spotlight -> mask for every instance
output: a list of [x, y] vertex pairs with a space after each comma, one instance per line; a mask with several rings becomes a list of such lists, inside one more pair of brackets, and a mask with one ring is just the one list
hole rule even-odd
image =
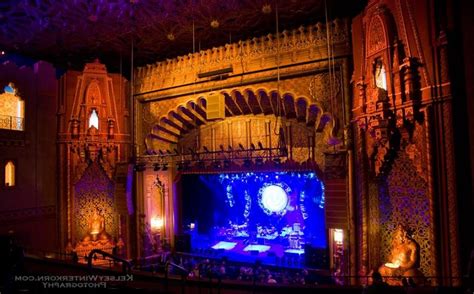
[[162, 155], [163, 157], [164, 153], [160, 148], [159, 152], [161, 156]]
[[191, 162], [188, 160], [187, 160], [183, 162], [183, 168], [186, 170], [188, 170], [190, 166]]
[[165, 162], [162, 166], [162, 171], [164, 171], [168, 170], [168, 164], [166, 163]]
[[222, 144], [219, 146], [221, 151], [224, 151], [224, 146]]
[[208, 146], [203, 146], [204, 151], [207, 153], [209, 153], [210, 152], [208, 148], [206, 147]]
[[230, 160], [226, 160], [228, 159], [224, 160], [224, 168], [229, 168], [231, 163]]
[[228, 148], [229, 151], [233, 151], [233, 149], [231, 145], [229, 145]]
[[205, 162], [201, 160], [197, 161], [197, 167], [201, 169], [204, 169], [205, 167]]
[[238, 144], [240, 148], [242, 151], [245, 150], [244, 146], [240, 143]]
[[252, 143], [251, 142], [250, 146], [252, 150], [255, 150], [256, 148], [254, 144]]
[[160, 169], [160, 165], [157, 163], [156, 163], [152, 166], [154, 166], [154, 171], [159, 171]]
[[137, 172], [141, 172], [146, 170], [146, 168], [145, 164], [141, 163], [137, 163], [134, 167], [134, 170]]
[[244, 160], [244, 166], [246, 167], [250, 167], [252, 164], [252, 160], [247, 158], [247, 159]]
[[264, 149], [262, 142], [259, 141], [258, 144], [259, 149]]
[[219, 169], [223, 166], [221, 166], [221, 162], [219, 161], [214, 161], [213, 166], [215, 169]]
[[180, 154], [178, 150], [175, 148], [173, 150], [176, 155], [179, 155]]

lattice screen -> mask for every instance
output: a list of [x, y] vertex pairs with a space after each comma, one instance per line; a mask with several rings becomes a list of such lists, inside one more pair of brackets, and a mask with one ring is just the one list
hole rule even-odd
[[85, 171], [80, 180], [75, 185], [75, 191], [73, 215], [72, 219], [74, 223], [76, 241], [80, 240], [88, 233], [89, 221], [94, 212], [98, 208], [105, 221], [105, 230], [113, 237], [117, 236], [117, 224], [118, 220], [115, 210], [113, 194], [114, 190], [114, 184], [107, 176], [105, 172], [97, 162], [93, 162]]
[[415, 167], [405, 151], [399, 151], [391, 170], [383, 182], [379, 187], [379, 208], [380, 218], [381, 250], [381, 262], [387, 261], [391, 248], [392, 235], [397, 224], [403, 224], [413, 231], [413, 239], [417, 241], [420, 246], [420, 270], [427, 276], [433, 276], [435, 272], [432, 262], [435, 258], [432, 216], [432, 212], [430, 208], [430, 200], [428, 190], [428, 185], [425, 179], [419, 175]]

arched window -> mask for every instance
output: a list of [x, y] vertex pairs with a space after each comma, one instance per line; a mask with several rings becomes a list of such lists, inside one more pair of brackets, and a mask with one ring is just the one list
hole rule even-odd
[[377, 59], [375, 62], [374, 75], [376, 87], [380, 88], [384, 90], [387, 90], [387, 86], [386, 73], [383, 63], [381, 59]]
[[89, 128], [93, 126], [97, 129], [99, 129], [99, 120], [98, 115], [95, 109], [92, 109], [92, 112], [89, 118]]
[[15, 88], [12, 83], [11, 83], [4, 87], [4, 93], [0, 94], [0, 129], [5, 129], [16, 130], [20, 131], [24, 130], [24, 101], [19, 97]]
[[8, 161], [5, 166], [5, 186], [10, 187], [15, 186], [15, 166], [13, 162], [12, 161]]

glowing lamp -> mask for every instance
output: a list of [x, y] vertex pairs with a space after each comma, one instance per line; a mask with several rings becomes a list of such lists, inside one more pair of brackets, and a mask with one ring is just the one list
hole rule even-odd
[[191, 229], [189, 230], [194, 230], [195, 228], [195, 223], [190, 223], [189, 228]]
[[270, 212], [275, 213], [283, 211], [286, 207], [288, 203], [288, 197], [286, 193], [282, 187], [275, 185], [271, 185], [264, 188], [262, 195], [262, 199], [261, 200], [264, 207]]
[[152, 229], [155, 230], [161, 230], [161, 229], [163, 226], [163, 219], [158, 217], [155, 217], [151, 219], [150, 224]]
[[341, 229], [335, 229], [334, 232], [334, 242], [337, 244], [341, 244], [343, 243], [343, 239], [344, 235], [343, 234], [343, 230]]
[[400, 267], [400, 264], [397, 262], [393, 263], [385, 263], [384, 265], [389, 268], [396, 269]]

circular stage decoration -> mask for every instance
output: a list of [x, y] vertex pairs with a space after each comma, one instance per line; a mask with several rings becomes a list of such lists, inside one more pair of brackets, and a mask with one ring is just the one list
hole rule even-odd
[[286, 212], [286, 208], [289, 202], [288, 193], [287, 195], [288, 189], [284, 189], [281, 185], [277, 184], [265, 184], [259, 191], [259, 202], [260, 206], [267, 215], [277, 214], [278, 215], [284, 215]]

